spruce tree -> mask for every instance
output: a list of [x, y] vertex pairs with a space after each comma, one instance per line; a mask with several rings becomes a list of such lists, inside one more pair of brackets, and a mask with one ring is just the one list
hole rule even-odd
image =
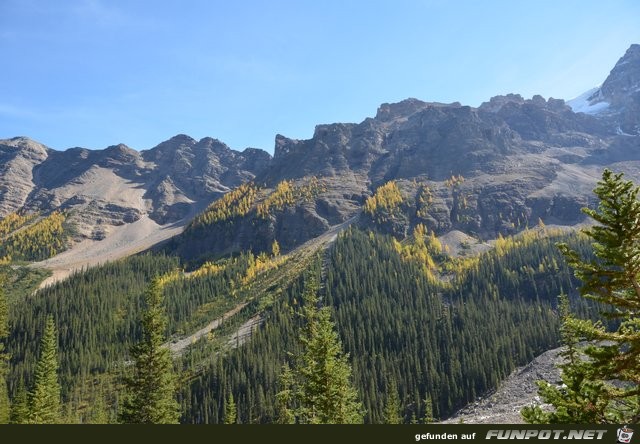
[[237, 407], [233, 397], [233, 393], [230, 393], [226, 400], [225, 405], [225, 409], [224, 424], [237, 424]]
[[[583, 284], [580, 290], [582, 295], [608, 307], [602, 316], [615, 321], [613, 329], [602, 323], [566, 315], [563, 321], [563, 335], [567, 350], [564, 355], [568, 362], [562, 367], [563, 386], [558, 388], [542, 383], [541, 397], [555, 407], [555, 412], [546, 414], [536, 407], [524, 411], [525, 419], [535, 422], [637, 423], [640, 419], [640, 292], [640, 202], [637, 197], [640, 189], [631, 182], [623, 179], [623, 174], [605, 170], [594, 191], [600, 201], [597, 209], [583, 209], [597, 224], [584, 231], [593, 241], [594, 260], [585, 260], [564, 244], [559, 247]], [[578, 341], [586, 341], [586, 346], [580, 346]]]
[[24, 382], [21, 378], [17, 387], [16, 394], [11, 405], [10, 422], [14, 424], [23, 424], [27, 423], [29, 419], [29, 415], [28, 396], [27, 391]]
[[[291, 376], [284, 375], [280, 380], [290, 378], [290, 385], [282, 389], [291, 391], [290, 405], [286, 406], [292, 412], [298, 423], [321, 424], [339, 424], [362, 423], [363, 419], [362, 407], [356, 390], [352, 383], [352, 371], [348, 359], [348, 355], [343, 352], [341, 342], [331, 320], [330, 308], [320, 307], [317, 295], [318, 287], [315, 275], [309, 274], [304, 292], [302, 312], [304, 325], [301, 334], [302, 353], [297, 357]], [[280, 393], [280, 398], [287, 398]]]
[[179, 406], [175, 398], [176, 394], [176, 378], [173, 371], [173, 364], [169, 349], [163, 346], [165, 339], [166, 317], [163, 305], [163, 290], [160, 278], [155, 278], [150, 285], [145, 293], [145, 307], [141, 317], [142, 337], [139, 343], [133, 346], [131, 350], [133, 361], [133, 375], [125, 380], [125, 386], [127, 391], [120, 420], [126, 423], [178, 423], [179, 415]]
[[48, 316], [42, 340], [40, 358], [36, 366], [34, 387], [29, 396], [29, 409], [28, 422], [35, 424], [51, 424], [60, 423], [62, 418], [61, 389], [58, 377], [57, 333], [54, 321], [52, 316]]
[[393, 379], [388, 388], [387, 399], [385, 404], [384, 413], [384, 420], [385, 424], [403, 424], [403, 419], [401, 415], [401, 404], [398, 392], [397, 382]]
[[285, 363], [282, 368], [282, 371], [278, 379], [278, 385], [280, 389], [276, 395], [276, 423], [281, 424], [294, 424], [296, 421], [296, 417], [294, 411], [295, 408], [294, 403], [296, 400], [294, 384], [294, 374], [288, 363]]
[[5, 295], [1, 285], [4, 283], [0, 279], [0, 424], [5, 424], [9, 422], [10, 418], [10, 407], [7, 384], [8, 366], [8, 361], [9, 357], [5, 350], [5, 342], [9, 334], [8, 325], [8, 307]]

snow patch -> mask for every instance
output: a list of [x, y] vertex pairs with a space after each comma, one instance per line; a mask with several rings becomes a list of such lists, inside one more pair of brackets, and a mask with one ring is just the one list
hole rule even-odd
[[601, 92], [599, 87], [596, 87], [589, 90], [575, 98], [566, 102], [572, 109], [576, 113], [580, 112], [587, 114], [598, 114], [607, 109], [610, 105], [609, 103], [601, 99]]

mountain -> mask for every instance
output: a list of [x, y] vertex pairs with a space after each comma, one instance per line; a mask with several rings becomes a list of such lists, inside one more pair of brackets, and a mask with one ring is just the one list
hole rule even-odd
[[595, 115], [605, 119], [616, 128], [617, 133], [623, 135], [640, 135], [640, 45], [635, 44], [630, 47], [622, 58], [617, 63], [603, 84], [586, 92], [574, 99], [568, 102], [574, 111]]
[[44, 266], [62, 272], [61, 277], [75, 269], [135, 253], [178, 233], [187, 222], [212, 201], [231, 189], [253, 178], [267, 168], [271, 161], [269, 153], [255, 149], [248, 149], [241, 153], [230, 149], [218, 140], [207, 138], [197, 141], [185, 135], [178, 135], [149, 150], [139, 152], [121, 144], [95, 151], [79, 148], [57, 151], [23, 137], [0, 141], [0, 217], [16, 212], [47, 214], [55, 210], [64, 211], [67, 215], [67, 225], [72, 238], [70, 249], [52, 260], [44, 262]]
[[[402, 237], [419, 221], [441, 236], [454, 229], [482, 239], [512, 233], [539, 222], [571, 225], [584, 220], [580, 208], [591, 203], [591, 190], [603, 167], [625, 170], [631, 178], [640, 178], [638, 116], [640, 65], [640, 45], [632, 45], [601, 86], [577, 102], [536, 96], [527, 100], [516, 94], [494, 97], [476, 108], [455, 103], [447, 104], [425, 102], [415, 99], [380, 106], [375, 116], [357, 124], [319, 124], [310, 140], [296, 140], [276, 135], [274, 157], [258, 149], [235, 152], [216, 139], [206, 138], [198, 141], [181, 134], [147, 151], [136, 151], [120, 144], [97, 152], [79, 148], [58, 152], [23, 137], [0, 141], [0, 216], [19, 210], [47, 213], [55, 209], [67, 210], [76, 235], [71, 250], [86, 249], [83, 257], [98, 256], [143, 237], [137, 251], [178, 233], [195, 215], [228, 191], [250, 180], [259, 190], [245, 214], [212, 223], [191, 224], [173, 246], [187, 255], [220, 254], [251, 249], [264, 252], [276, 239], [287, 251], [358, 215], [366, 198], [385, 182], [395, 180], [404, 197], [403, 216], [395, 219], [391, 231]], [[279, 184], [289, 180], [294, 190], [307, 186], [312, 177], [320, 184], [313, 196], [292, 201], [256, 218], [258, 206], [269, 200]], [[419, 212], [419, 193], [428, 191], [430, 204]], [[118, 255], [133, 252], [124, 248]]]
[[[542, 220], [546, 223], [573, 225], [585, 220], [580, 208], [593, 204], [591, 192], [604, 167], [623, 170], [633, 179], [640, 178], [638, 167], [640, 138], [627, 123], [639, 115], [633, 111], [638, 98], [634, 86], [639, 72], [637, 45], [633, 45], [612, 71], [602, 86], [602, 100], [609, 100], [606, 112], [590, 112], [604, 102], [593, 102], [588, 112], [577, 112], [576, 102], [566, 104], [564, 100], [535, 96], [528, 100], [516, 94], [494, 97], [476, 108], [455, 103], [445, 104], [408, 99], [398, 103], [381, 105], [375, 116], [360, 123], [318, 125], [311, 140], [296, 140], [277, 135], [272, 165], [256, 177], [256, 183], [264, 185], [264, 198], [282, 181], [291, 180], [301, 186], [311, 177], [319, 178], [325, 188], [311, 201], [297, 202], [258, 221], [253, 213], [216, 223], [197, 233], [188, 230], [178, 242], [181, 254], [251, 250], [266, 251], [274, 240], [289, 249], [360, 213], [362, 202], [384, 183], [395, 180], [403, 195], [403, 215], [395, 218], [388, 230], [402, 238], [419, 222], [440, 236], [456, 229], [483, 240], [517, 232]], [[421, 189], [429, 192], [429, 208], [418, 209]]]
[[[43, 323], [51, 315], [59, 327], [60, 379], [66, 420], [72, 422], [117, 421], [122, 377], [132, 345], [140, 339], [141, 295], [154, 277], [160, 278], [167, 317], [165, 335], [179, 370], [181, 423], [217, 423], [226, 421], [227, 399], [234, 398], [240, 423], [271, 423], [276, 420], [278, 375], [298, 351], [305, 291], [313, 281], [347, 353], [367, 423], [383, 423], [394, 398], [402, 422], [441, 420], [459, 412], [466, 421], [515, 409], [535, 391], [531, 381], [545, 375], [554, 382], [552, 354], [519, 371], [513, 371], [560, 344], [558, 294], [567, 293], [575, 317], [597, 319], [600, 308], [578, 294], [580, 283], [556, 246], [562, 241], [588, 261], [593, 249], [589, 239], [564, 226], [583, 222], [582, 206], [595, 204], [591, 190], [604, 167], [625, 171], [634, 180], [640, 177], [639, 137], [624, 127], [635, 93], [620, 86], [636, 72], [632, 50], [618, 64], [602, 87], [603, 112], [578, 112], [561, 99], [525, 98], [515, 94], [494, 97], [477, 107], [410, 100], [380, 106], [375, 116], [357, 124], [318, 125], [310, 140], [293, 140], [278, 134], [273, 158], [260, 150], [233, 151], [217, 140], [178, 136], [140, 153], [120, 144], [97, 152], [78, 148], [59, 152], [22, 137], [0, 143], [2, 219], [0, 223], [0, 272], [8, 277], [3, 287], [10, 303], [8, 388], [11, 401], [18, 401], [20, 381], [31, 388]], [[74, 269], [83, 269], [58, 284], [36, 291], [44, 273], [22, 262], [50, 257], [36, 266], [55, 269], [57, 279]], [[58, 253], [66, 240], [69, 250]]]

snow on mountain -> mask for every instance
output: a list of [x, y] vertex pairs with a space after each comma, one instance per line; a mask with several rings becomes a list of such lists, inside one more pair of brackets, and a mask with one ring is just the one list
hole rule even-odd
[[567, 103], [575, 113], [581, 112], [587, 114], [598, 114], [607, 109], [611, 105], [602, 99], [602, 95], [600, 87], [594, 87], [575, 98], [567, 101]]

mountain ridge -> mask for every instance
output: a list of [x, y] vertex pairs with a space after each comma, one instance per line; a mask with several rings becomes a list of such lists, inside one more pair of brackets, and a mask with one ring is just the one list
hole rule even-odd
[[[626, 170], [631, 179], [640, 178], [640, 141], [635, 125], [640, 94], [634, 88], [640, 72], [640, 45], [632, 45], [612, 70], [600, 89], [602, 97], [612, 101], [606, 113], [574, 112], [571, 102], [537, 95], [528, 100], [517, 94], [497, 95], [477, 107], [421, 101], [414, 98], [380, 105], [375, 115], [357, 123], [318, 124], [311, 139], [302, 140], [276, 135], [273, 156], [259, 149], [233, 150], [219, 140], [208, 137], [197, 140], [181, 133], [148, 150], [136, 151], [121, 143], [96, 152], [78, 147], [59, 152], [24, 137], [0, 141], [0, 217], [16, 211], [47, 213], [54, 210], [68, 211], [76, 230], [75, 241], [103, 242], [119, 227], [126, 227], [148, 217], [157, 227], [184, 227], [201, 210], [232, 189], [250, 181], [262, 187], [256, 206], [283, 181], [294, 181], [302, 186], [313, 177], [320, 178], [325, 188], [311, 200], [282, 208], [259, 223], [251, 219], [237, 220], [225, 232], [237, 249], [264, 250], [275, 240], [291, 248], [358, 214], [365, 199], [388, 180], [398, 181], [407, 206], [405, 218], [396, 222], [396, 234], [406, 233], [418, 222], [440, 235], [456, 229], [483, 239], [513, 233], [540, 220], [569, 226], [583, 220], [580, 208], [593, 203], [589, 194], [603, 167]], [[420, 188], [428, 187], [433, 201], [421, 217], [416, 216], [417, 194]], [[230, 251], [215, 242], [211, 242], [212, 254]], [[463, 178], [455, 190], [447, 184], [452, 177]]]

